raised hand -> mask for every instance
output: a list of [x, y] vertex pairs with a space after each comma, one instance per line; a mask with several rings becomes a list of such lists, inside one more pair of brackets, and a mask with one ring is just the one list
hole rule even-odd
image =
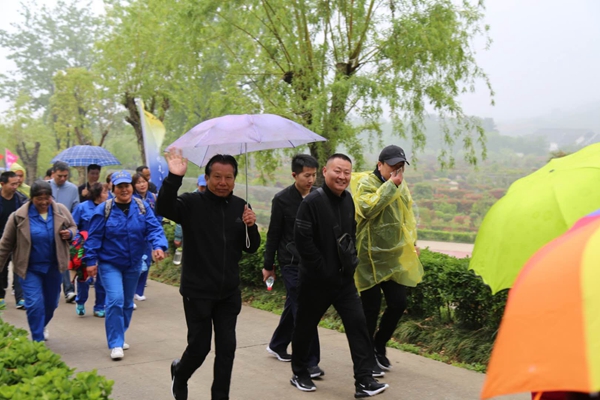
[[167, 152], [165, 152], [165, 158], [167, 162], [170, 173], [180, 176], [184, 176], [187, 170], [187, 166], [188, 162], [187, 158], [184, 158], [182, 154], [181, 149], [176, 149], [172, 148]]
[[402, 183], [403, 179], [403, 167], [391, 172], [390, 176], [390, 180], [397, 186], [398, 186]]

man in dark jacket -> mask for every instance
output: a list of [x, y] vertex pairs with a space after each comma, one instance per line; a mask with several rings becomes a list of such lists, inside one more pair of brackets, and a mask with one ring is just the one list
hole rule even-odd
[[[319, 189], [308, 195], [300, 205], [296, 218], [295, 241], [300, 258], [300, 282], [298, 292], [298, 308], [295, 328], [292, 341], [292, 369], [294, 374], [290, 383], [303, 391], [314, 391], [316, 388], [307, 369], [310, 343], [319, 321], [330, 305], [334, 306], [341, 318], [344, 325], [354, 366], [355, 394], [356, 398], [372, 396], [384, 391], [389, 385], [377, 382], [373, 377], [375, 359], [362, 306], [354, 281], [353, 275], [358, 262], [354, 245], [356, 232], [355, 210], [351, 195], [346, 190], [350, 182], [352, 170], [351, 160], [344, 154], [335, 154], [330, 156], [323, 170], [325, 184]], [[338, 249], [338, 241], [344, 237], [351, 239], [351, 244], [341, 255]]]
[[[14, 171], [5, 171], [0, 176], [0, 182], [1, 186], [0, 195], [0, 238], [4, 230], [7, 222], [10, 215], [28, 201], [27, 197], [18, 191], [19, 184], [20, 180]], [[8, 265], [10, 260], [9, 258], [0, 275], [0, 307], [5, 305], [5, 294], [8, 283]], [[18, 279], [16, 279], [17, 275], [13, 273], [13, 284], [15, 292], [16, 309], [25, 309], [22, 289]]]
[[[186, 244], [183, 250], [183, 257], [180, 290], [182, 296], [188, 332], [188, 345], [180, 360], [176, 359], [171, 365], [172, 393], [176, 400], [187, 399], [187, 381], [202, 364], [210, 350], [212, 331], [214, 325], [216, 351], [213, 383], [211, 391], [213, 400], [228, 399], [236, 342], [235, 328], [241, 305], [239, 262], [243, 251], [253, 254], [258, 248], [261, 240], [254, 213], [246, 204], [244, 200], [232, 194], [238, 169], [236, 160], [230, 155], [216, 155], [210, 159], [206, 167], [207, 190], [203, 192], [187, 193], [177, 196], [177, 192], [187, 169], [187, 161], [178, 151], [172, 150], [166, 157], [169, 168], [169, 175], [164, 181], [157, 199], [156, 213], [181, 225]], [[247, 234], [250, 239], [247, 247]]]
[[[274, 263], [276, 254], [286, 289], [286, 302], [277, 327], [266, 350], [280, 361], [291, 361], [291, 355], [287, 353], [287, 348], [291, 341], [294, 327], [294, 322], [297, 310], [298, 264], [300, 260], [294, 242], [294, 229], [296, 214], [299, 206], [302, 201], [313, 189], [319, 162], [313, 157], [306, 154], [298, 154], [292, 158], [292, 173], [295, 183], [279, 192], [273, 197], [270, 221], [264, 255], [263, 281], [270, 276], [275, 277]], [[320, 354], [318, 335], [314, 335], [307, 367], [312, 379], [324, 375], [324, 371], [319, 368]]]

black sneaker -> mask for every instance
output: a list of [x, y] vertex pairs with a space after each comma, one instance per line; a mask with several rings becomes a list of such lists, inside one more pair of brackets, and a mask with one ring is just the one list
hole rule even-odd
[[297, 388], [302, 391], [308, 392], [315, 391], [316, 387], [313, 382], [309, 377], [302, 377], [295, 375], [291, 378], [290, 383]]
[[373, 367], [372, 370], [372, 376], [375, 377], [382, 377], [386, 374], [385, 373], [379, 366], [377, 362]]
[[393, 367], [392, 366], [389, 360], [386, 356], [385, 353], [381, 353], [376, 350], [375, 351], [375, 358], [377, 363], [380, 368], [387, 371], [391, 369]]
[[355, 388], [356, 390], [354, 398], [361, 398], [374, 396], [382, 392], [390, 386], [388, 384], [380, 383], [376, 380], [372, 378], [367, 378], [359, 382], [355, 382]]
[[171, 392], [174, 399], [179, 400], [187, 400], [188, 396], [188, 390], [187, 383], [181, 383], [176, 379], [175, 375], [179, 365], [181, 359], [175, 359], [172, 363], [170, 368], [171, 372], [172, 382]]
[[325, 375], [325, 373], [318, 365], [316, 366], [308, 367], [307, 369], [310, 375], [310, 378], [317, 378]]
[[286, 350], [278, 352], [274, 350], [272, 350], [269, 346], [266, 348], [267, 352], [276, 357], [279, 361], [286, 362], [290, 362], [292, 358], [292, 356], [285, 351]]

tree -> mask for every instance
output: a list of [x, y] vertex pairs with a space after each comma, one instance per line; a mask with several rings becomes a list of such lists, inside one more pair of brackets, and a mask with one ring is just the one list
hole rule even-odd
[[466, 116], [456, 98], [461, 93], [474, 90], [474, 81], [482, 79], [493, 93], [487, 75], [476, 65], [473, 41], [479, 35], [486, 35], [487, 27], [481, 25], [483, 5], [449, 0], [350, 0], [328, 1], [306, 0], [255, 0], [198, 5], [181, 14], [185, 21], [180, 24], [193, 31], [206, 32], [209, 26], [213, 33], [205, 37], [205, 46], [219, 45], [228, 55], [227, 72], [228, 88], [242, 87], [228, 92], [227, 96], [244, 96], [251, 106], [258, 105], [260, 111], [283, 115], [299, 122], [327, 138], [328, 142], [309, 145], [311, 154], [322, 161], [340, 146], [345, 147], [360, 164], [363, 145], [358, 139], [358, 133], [364, 131], [378, 136], [384, 108], [389, 107], [395, 132], [404, 137], [411, 135], [415, 152], [423, 149], [426, 143], [424, 121], [430, 110], [435, 113], [443, 126], [445, 147], [438, 156], [443, 166], [453, 165], [454, 159], [447, 149], [458, 139], [462, 140], [466, 160], [475, 165], [477, 159], [476, 142], [481, 146], [481, 155], [485, 157], [485, 133], [476, 120]]
[[[54, 78], [55, 92], [50, 99], [53, 127], [56, 133], [57, 149], [67, 148], [76, 145], [97, 145], [102, 146], [116, 118], [116, 105], [108, 100], [104, 99], [104, 94], [102, 88], [96, 84], [97, 78], [93, 73], [83, 68], [70, 68], [65, 71], [58, 71]], [[99, 141], [94, 139], [94, 128], [98, 130]]]
[[92, 145], [92, 137], [90, 116], [95, 96], [95, 89], [92, 74], [85, 69], [81, 68], [71, 68], [65, 71], [58, 71], [54, 77], [55, 91], [50, 99], [50, 103], [53, 120], [53, 126], [56, 133], [58, 149], [64, 148], [68, 148], [76, 144], [83, 145]]
[[[140, 98], [161, 119], [167, 114], [184, 116], [183, 126], [226, 113], [269, 112], [287, 117], [326, 137], [328, 141], [310, 145], [310, 153], [321, 161], [340, 147], [349, 152], [360, 167], [365, 143], [358, 135], [365, 131], [371, 141], [380, 137], [383, 111], [389, 109], [394, 131], [398, 135], [412, 138], [414, 152], [422, 151], [426, 143], [425, 120], [431, 112], [442, 126], [444, 147], [438, 152], [442, 166], [453, 165], [452, 147], [455, 141], [461, 141], [467, 161], [474, 165], [486, 153], [484, 132], [479, 120], [465, 115], [457, 99], [461, 93], [474, 90], [475, 81], [484, 80], [493, 96], [488, 76], [475, 63], [474, 40], [480, 36], [487, 40], [487, 26], [482, 26], [483, 4], [448, 0], [261, 0], [203, 1], [134, 0], [124, 4], [112, 0], [108, 16], [110, 31], [100, 43], [101, 58], [99, 68], [105, 77], [115, 77], [112, 90], [129, 111], [128, 121], [135, 129], [141, 147], [141, 136], [132, 99]], [[252, 154], [260, 165], [272, 170], [278, 163], [269, 151]]]
[[58, 71], [73, 67], [89, 68], [92, 64], [92, 49], [100, 19], [92, 14], [89, 2], [82, 4], [77, 0], [59, 0], [54, 8], [50, 9], [45, 5], [39, 6], [34, 0], [23, 3], [20, 12], [25, 21], [11, 24], [13, 29], [9, 30], [0, 29], [0, 46], [8, 50], [8, 58], [15, 63], [17, 69], [5, 75], [0, 75], [0, 96], [13, 102], [22, 94], [29, 95], [33, 109], [46, 111], [51, 97], [54, 91], [53, 76]]
[[51, 149], [52, 133], [44, 123], [42, 119], [33, 117], [31, 101], [27, 95], [23, 94], [17, 98], [17, 100], [12, 108], [6, 113], [3, 128], [1, 131], [0, 138], [6, 147], [10, 148], [14, 148], [19, 157], [19, 162], [23, 164], [27, 175], [26, 179], [28, 184], [32, 184], [37, 175], [38, 166], [41, 160], [47, 165], [49, 165], [50, 159], [53, 155]]

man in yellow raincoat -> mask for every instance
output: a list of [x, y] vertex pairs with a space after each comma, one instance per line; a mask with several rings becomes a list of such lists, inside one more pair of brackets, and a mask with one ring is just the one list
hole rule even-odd
[[14, 172], [17, 176], [19, 180], [19, 185], [17, 189], [17, 191], [23, 194], [28, 198], [30, 197], [30, 186], [24, 183], [26, 176], [26, 170], [19, 164], [15, 162], [11, 164], [10, 170]]
[[[414, 287], [422, 280], [423, 268], [418, 257], [416, 222], [412, 208], [412, 199], [406, 183], [403, 178], [404, 167], [407, 162], [403, 148], [390, 144], [381, 151], [377, 165], [374, 172], [353, 173], [351, 185], [356, 212], [357, 230], [356, 238], [359, 263], [355, 273], [355, 280], [357, 288], [360, 293], [369, 332], [372, 339], [377, 363], [382, 369], [389, 370], [391, 365], [386, 355], [386, 343], [392, 336], [407, 304], [407, 287]], [[377, 321], [381, 305], [382, 291], [387, 305], [377, 331]]]

